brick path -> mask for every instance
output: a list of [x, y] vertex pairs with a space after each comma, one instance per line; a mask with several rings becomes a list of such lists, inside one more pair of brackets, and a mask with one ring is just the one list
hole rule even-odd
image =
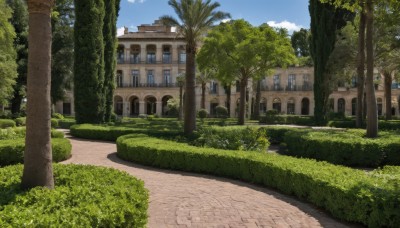
[[73, 157], [63, 163], [88, 164], [110, 167], [125, 171], [136, 177], [144, 180], [146, 188], [150, 190], [149, 221], [148, 226], [152, 228], [183, 227], [285, 227], [351, 227], [347, 224], [341, 223], [310, 205], [268, 189], [237, 181], [217, 177], [149, 168], [121, 160], [116, 157], [116, 147], [114, 143], [94, 141], [70, 138], [73, 146]]

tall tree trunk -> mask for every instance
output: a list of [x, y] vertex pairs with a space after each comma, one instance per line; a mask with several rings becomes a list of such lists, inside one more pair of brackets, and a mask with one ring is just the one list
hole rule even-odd
[[248, 78], [247, 77], [243, 77], [240, 82], [240, 99], [239, 114], [238, 123], [239, 125], [243, 125], [245, 124], [246, 106], [246, 91], [248, 82]]
[[184, 86], [180, 85], [179, 98], [179, 111], [178, 120], [182, 120], [183, 118], [183, 87]]
[[256, 95], [254, 107], [254, 118], [255, 120], [259, 120], [260, 114], [260, 109], [261, 93], [261, 80], [259, 80], [257, 81], [256, 90]]
[[201, 99], [201, 109], [206, 109], [205, 104], [205, 97], [206, 87], [206, 83], [202, 83], [201, 86], [201, 92], [202, 90]]
[[359, 27], [358, 42], [358, 47], [357, 80], [357, 99], [356, 122], [356, 127], [361, 128], [363, 124], [364, 119], [363, 110], [363, 105], [365, 78], [365, 30], [366, 22], [365, 7], [364, 3], [361, 3], [362, 10], [361, 11]]
[[391, 120], [392, 118], [392, 87], [392, 77], [390, 72], [385, 70], [383, 73], [384, 79], [385, 98], [386, 105], [385, 114], [386, 120]]
[[378, 123], [377, 104], [373, 79], [374, 72], [373, 39], [373, 27], [374, 15], [373, 0], [367, 0], [366, 3], [366, 44], [367, 66], [366, 88], [367, 110], [367, 138], [376, 138], [378, 135]]
[[195, 45], [187, 45], [186, 50], [187, 55], [186, 70], [186, 87], [185, 89], [186, 93], [185, 102], [184, 109], [185, 107], [184, 130], [184, 134], [191, 134], [196, 128], [196, 101], [195, 88], [196, 84], [195, 79], [195, 61], [196, 49]]
[[50, 96], [51, 70], [51, 42], [52, 40], [50, 11], [55, 1], [52, 0], [28, 0], [29, 22], [29, 43], [27, 97], [28, 98], [27, 109], [26, 134], [26, 142], [24, 158], [24, 168], [22, 180], [22, 188], [32, 188], [38, 186], [46, 187], [51, 189], [54, 188], [54, 183], [52, 163], [52, 157], [50, 133], [51, 129], [50, 120], [51, 119], [50, 112], [51, 101]]
[[228, 117], [230, 117], [231, 111], [230, 109], [231, 105], [231, 84], [227, 84], [226, 86], [225, 84], [225, 88], [227, 103], [226, 107], [227, 106], [228, 113]]

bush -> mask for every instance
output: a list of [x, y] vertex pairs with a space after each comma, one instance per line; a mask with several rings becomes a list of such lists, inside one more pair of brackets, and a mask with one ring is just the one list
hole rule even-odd
[[0, 227], [123, 227], [146, 227], [148, 203], [148, 193], [142, 182], [126, 173], [112, 169], [92, 166], [74, 165], [56, 165], [54, 167], [55, 190], [50, 190], [38, 187], [27, 191], [20, 190], [20, 184], [22, 173], [22, 165], [12, 166], [0, 169]]
[[197, 133], [201, 136], [193, 142], [194, 145], [201, 146], [209, 147], [219, 149], [237, 150], [252, 151], [260, 151], [265, 152], [269, 146], [269, 142], [266, 138], [265, 131], [260, 130], [256, 128], [246, 127], [247, 128], [239, 127], [230, 127], [218, 128], [203, 128]]
[[15, 139], [24, 138], [26, 134], [26, 131], [24, 127], [13, 127], [15, 128], [0, 129], [0, 140], [4, 140]]
[[200, 109], [198, 112], [198, 117], [202, 120], [208, 117], [209, 114], [207, 110], [205, 109]]
[[62, 119], [64, 120], [59, 120], [58, 123], [58, 127], [62, 129], [69, 129], [72, 125], [76, 124], [76, 123], [75, 119]]
[[269, 126], [268, 127], [264, 127], [260, 128], [263, 129], [266, 133], [266, 135], [268, 139], [271, 144], [279, 144], [283, 142], [284, 142], [284, 135], [289, 131], [295, 130], [297, 129], [293, 127], [275, 126]]
[[63, 120], [64, 118], [64, 116], [62, 114], [58, 113], [53, 113], [52, 116], [52, 118], [60, 120]]
[[228, 109], [226, 107], [222, 106], [217, 106], [216, 108], [216, 112], [217, 118], [228, 118], [229, 116]]
[[306, 116], [288, 115], [276, 115], [276, 110], [271, 110], [267, 112], [266, 116], [262, 116], [260, 119], [260, 123], [267, 124], [287, 124], [294, 125], [311, 126], [315, 125], [314, 117], [310, 116]]
[[26, 117], [19, 117], [15, 119], [16, 125], [19, 126], [26, 126]]
[[106, 126], [86, 124], [80, 125], [73, 125], [70, 129], [71, 135], [80, 138], [99, 140], [112, 141], [116, 141], [117, 138], [121, 136], [134, 133], [145, 134], [158, 137], [167, 138], [173, 138], [183, 134], [181, 131], [175, 130], [151, 128], [132, 128], [112, 126]]
[[[392, 130], [396, 131], [400, 130], [400, 121], [398, 120], [390, 120], [388, 121], [384, 120], [380, 120], [379, 119], [378, 124], [380, 130], [388, 131]], [[329, 121], [328, 126], [332, 127], [341, 128], [356, 128], [356, 122], [353, 120], [347, 120], [343, 121]], [[366, 127], [366, 123], [363, 123], [363, 124], [362, 128], [365, 129]]]
[[51, 127], [53, 128], [57, 128], [59, 126], [58, 123], [59, 120], [54, 118], [52, 118], [51, 121]]
[[13, 120], [9, 119], [0, 119], [0, 129], [8, 128], [11, 127], [15, 127], [16, 125], [16, 124]]
[[[0, 167], [4, 166], [11, 165], [23, 162], [23, 156], [25, 148], [25, 143], [24, 139], [18, 139], [14, 140], [0, 140]], [[52, 141], [52, 146], [53, 162], [59, 162], [65, 160], [71, 157], [71, 151], [72, 147], [68, 139], [54, 138]]]
[[364, 138], [365, 134], [365, 130], [357, 130], [337, 131], [339, 130], [323, 131], [298, 130], [287, 132], [284, 137], [284, 141], [288, 149], [287, 154], [293, 156], [311, 158], [330, 162], [336, 164], [351, 166], [376, 167], [388, 164], [395, 165], [400, 165], [400, 136], [393, 135], [390, 133], [384, 133], [383, 131], [378, 139], [370, 139]]
[[358, 222], [371, 227], [397, 227], [400, 222], [400, 200], [399, 196], [400, 188], [398, 184], [376, 176], [370, 175], [364, 171], [333, 165], [323, 162], [264, 153], [220, 150], [208, 148], [199, 148], [180, 143], [135, 135], [122, 136], [117, 141], [117, 155], [122, 159], [150, 166], [192, 172], [206, 173], [238, 179], [278, 189], [287, 194], [291, 194], [313, 203], [317, 206], [325, 208], [334, 216], [340, 219], [352, 222]]

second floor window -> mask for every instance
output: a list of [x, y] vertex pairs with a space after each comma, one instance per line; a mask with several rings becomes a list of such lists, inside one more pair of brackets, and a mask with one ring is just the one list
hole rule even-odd
[[210, 84], [210, 93], [213, 94], [217, 94], [218, 92], [218, 83], [214, 81], [211, 81]]
[[179, 55], [179, 63], [186, 63], [186, 53], [184, 52], [180, 52]]
[[357, 86], [357, 77], [355, 76], [353, 76], [351, 82], [351, 84], [352, 88], [358, 87]]
[[170, 48], [168, 47], [164, 47], [163, 52], [163, 58], [162, 56], [163, 60], [163, 63], [171, 63], [171, 55]]
[[295, 90], [296, 82], [296, 75], [292, 74], [290, 76], [289, 74], [288, 81], [288, 89], [291, 90]]
[[274, 89], [277, 90], [280, 88], [280, 75], [274, 75], [273, 77]]
[[120, 63], [124, 63], [124, 49], [119, 48], [117, 51], [117, 63], [122, 64]]
[[123, 75], [121, 71], [119, 71], [118, 70], [116, 79], [117, 87], [123, 87]]
[[132, 70], [132, 79], [131, 83], [133, 87], [139, 87], [139, 70]]
[[151, 64], [155, 64], [156, 62], [156, 56], [155, 52], [148, 52], [147, 55], [147, 63]]
[[149, 85], [153, 85], [155, 83], [154, 78], [154, 74], [153, 70], [148, 70], [147, 75], [147, 82]]
[[164, 71], [163, 75], [164, 74], [163, 78], [164, 76], [164, 81], [163, 81], [165, 85], [167, 85], [171, 84], [171, 75], [170, 70], [164, 70]]

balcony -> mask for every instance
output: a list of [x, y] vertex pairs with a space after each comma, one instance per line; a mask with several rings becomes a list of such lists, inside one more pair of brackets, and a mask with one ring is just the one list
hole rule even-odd
[[130, 64], [140, 64], [141, 63], [140, 58], [141, 57], [131, 57], [130, 60]]
[[125, 61], [123, 57], [121, 58], [117, 58], [117, 64], [125, 64]]
[[135, 83], [137, 84], [129, 83], [119, 83], [117, 86], [117, 88], [177, 88], [179, 87], [177, 83]]

